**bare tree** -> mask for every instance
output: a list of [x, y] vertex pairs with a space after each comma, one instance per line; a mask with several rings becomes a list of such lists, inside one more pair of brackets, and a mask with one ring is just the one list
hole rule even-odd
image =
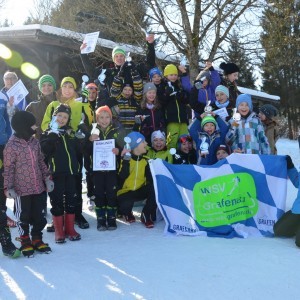
[[200, 58], [207, 58], [213, 61], [223, 56], [222, 48], [233, 28], [240, 30], [245, 30], [244, 38], [250, 38], [250, 34], [249, 27], [246, 32], [246, 26], [254, 26], [252, 13], [258, 13], [258, 9], [261, 8], [261, 1], [255, 0], [238, 0], [234, 1], [230, 0], [212, 0], [208, 1], [194, 0], [185, 1], [181, 0], [144, 0], [148, 10], [147, 17], [151, 27], [160, 36], [160, 45], [170, 53], [172, 50], [174, 54], [178, 53], [187, 57], [189, 61], [190, 69], [192, 76], [196, 75]]

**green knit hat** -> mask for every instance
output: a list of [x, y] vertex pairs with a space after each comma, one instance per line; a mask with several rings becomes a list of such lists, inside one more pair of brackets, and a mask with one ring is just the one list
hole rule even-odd
[[205, 124], [209, 123], [213, 123], [215, 126], [216, 127], [217, 127], [217, 123], [214, 117], [212, 116], [206, 116], [202, 119], [201, 124], [201, 128], [203, 128]]
[[125, 56], [126, 56], [126, 52], [125, 51], [122, 47], [118, 46], [116, 46], [112, 51], [112, 60], [114, 60], [114, 56], [117, 54], [121, 54]]
[[50, 83], [53, 87], [54, 90], [56, 90], [56, 84], [55, 80], [51, 75], [47, 74], [44, 75], [39, 78], [38, 85], [40, 92], [42, 88], [42, 85], [47, 82], [48, 83]]

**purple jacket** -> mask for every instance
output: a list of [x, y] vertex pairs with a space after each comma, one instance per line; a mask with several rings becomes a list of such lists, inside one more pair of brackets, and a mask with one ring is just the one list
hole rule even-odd
[[40, 145], [38, 140], [32, 137], [27, 141], [13, 135], [6, 144], [4, 151], [4, 189], [14, 189], [18, 196], [22, 196], [40, 194], [46, 190], [44, 182], [49, 173], [46, 165], [44, 162], [44, 157], [41, 151]]

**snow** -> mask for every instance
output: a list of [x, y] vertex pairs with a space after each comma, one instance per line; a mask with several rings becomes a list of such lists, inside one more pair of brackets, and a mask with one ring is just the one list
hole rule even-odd
[[[152, 229], [147, 229], [138, 221], [130, 225], [118, 220], [118, 229], [114, 231], [99, 232], [96, 228], [96, 220], [94, 214], [88, 211], [84, 200], [84, 214], [92, 226], [84, 231], [76, 227], [82, 236], [82, 240], [63, 244], [54, 244], [54, 233], [44, 232], [44, 241], [49, 243], [53, 252], [49, 254], [37, 254], [32, 258], [19, 257], [16, 261], [0, 255], [0, 299], [173, 299], [231, 299], [296, 299], [298, 295], [298, 286], [300, 278], [300, 250], [295, 245], [293, 239], [270, 238], [229, 239], [200, 237], [172, 236], [163, 234], [164, 222], [160, 222]], [[282, 139], [277, 144], [279, 154], [290, 154], [297, 167], [300, 163], [298, 142]], [[287, 209], [291, 207], [298, 191], [288, 182]], [[12, 200], [8, 199], [8, 215], [12, 217]], [[138, 217], [142, 206], [135, 206], [134, 213]], [[15, 227], [12, 231], [13, 238], [19, 235]], [[49, 223], [51, 218], [48, 214]]]

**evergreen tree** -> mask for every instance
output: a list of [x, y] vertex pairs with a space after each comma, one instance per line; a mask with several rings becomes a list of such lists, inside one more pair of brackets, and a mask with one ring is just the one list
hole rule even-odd
[[230, 41], [229, 48], [227, 52], [227, 60], [228, 62], [232, 62], [238, 65], [240, 70], [239, 74], [238, 85], [247, 88], [255, 88], [255, 82], [256, 78], [254, 75], [254, 68], [253, 64], [252, 64], [249, 56], [246, 51], [243, 47], [241, 43], [237, 33], [234, 31], [233, 35], [231, 36]]

